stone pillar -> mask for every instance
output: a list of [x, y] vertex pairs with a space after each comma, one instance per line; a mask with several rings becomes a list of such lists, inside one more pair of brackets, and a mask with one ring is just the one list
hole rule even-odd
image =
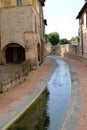
[[37, 36], [33, 33], [25, 33], [25, 45], [26, 57], [26, 61], [29, 61], [30, 62], [30, 66], [33, 68], [36, 68], [38, 65], [38, 61], [37, 48], [37, 41], [35, 37]]

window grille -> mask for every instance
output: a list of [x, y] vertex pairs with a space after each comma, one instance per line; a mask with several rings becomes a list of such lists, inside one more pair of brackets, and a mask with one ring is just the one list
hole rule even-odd
[[17, 0], [17, 6], [21, 6], [22, 4], [22, 0]]

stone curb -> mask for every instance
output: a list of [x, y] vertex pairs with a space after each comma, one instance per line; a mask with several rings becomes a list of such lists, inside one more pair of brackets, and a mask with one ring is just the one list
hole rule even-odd
[[78, 122], [80, 114], [82, 99], [81, 88], [77, 74], [74, 67], [72, 63], [67, 61], [66, 59], [65, 62], [67, 62], [69, 66], [71, 75], [71, 86], [72, 84], [71, 88], [72, 86], [71, 92], [71, 96], [69, 105], [68, 110], [65, 117], [61, 130], [77, 130], [78, 128], [77, 129], [78, 125]]

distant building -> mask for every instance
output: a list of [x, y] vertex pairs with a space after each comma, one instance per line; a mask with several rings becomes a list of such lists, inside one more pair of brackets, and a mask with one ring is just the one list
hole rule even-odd
[[72, 54], [79, 55], [79, 43], [75, 41], [74, 42], [70, 42], [69, 47], [69, 53]]
[[52, 50], [52, 45], [49, 41], [48, 44], [47, 42], [45, 46], [46, 50], [46, 55], [50, 55]]
[[21, 63], [24, 61], [29, 61], [32, 67], [33, 65], [37, 66], [43, 60], [44, 56], [44, 52], [45, 34], [45, 30], [46, 20], [44, 20], [43, 11], [43, 7], [45, 3], [45, 0], [0, 0], [0, 63], [5, 63], [3, 64], [10, 63]]
[[79, 30], [80, 44], [80, 55], [85, 57], [86, 59], [87, 57], [87, 4], [86, 0], [85, 1], [85, 3], [78, 14], [76, 18], [79, 19]]
[[46, 54], [49, 55], [55, 55], [65, 57], [63, 56], [69, 52], [69, 44], [63, 44], [65, 45], [58, 44], [54, 46], [52, 46], [52, 45], [49, 41], [46, 45]]

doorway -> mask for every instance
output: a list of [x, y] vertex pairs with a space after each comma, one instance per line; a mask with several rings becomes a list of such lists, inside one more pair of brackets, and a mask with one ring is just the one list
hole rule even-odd
[[8, 45], [6, 49], [6, 63], [20, 63], [24, 61], [25, 59], [25, 49], [21, 46], [17, 44], [13, 43], [12, 43]]

